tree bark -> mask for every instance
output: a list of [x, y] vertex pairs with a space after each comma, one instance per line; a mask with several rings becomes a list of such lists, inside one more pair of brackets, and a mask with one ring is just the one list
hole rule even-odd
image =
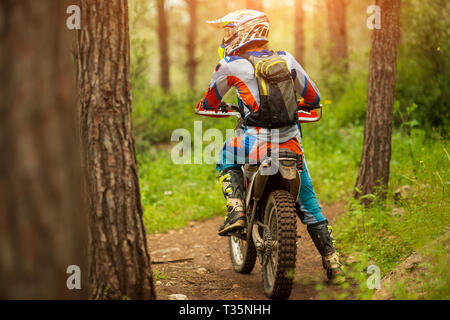
[[305, 45], [304, 22], [304, 17], [303, 0], [295, 0], [295, 56], [298, 61], [304, 68], [304, 57]]
[[[0, 2], [0, 41], [1, 45], [0, 60], [0, 231], [0, 299], [56, 299], [85, 298], [83, 290], [69, 290], [65, 283], [69, 275], [65, 272], [70, 265], [78, 265], [83, 273], [86, 239], [86, 223], [82, 198], [81, 161], [78, 130], [73, 68], [70, 53], [71, 38], [66, 25], [66, 9], [71, 2], [48, 0], [27, 0], [19, 1], [9, 0]], [[81, 289], [85, 288], [82, 281]]]
[[381, 29], [373, 31], [369, 71], [369, 78], [367, 108], [364, 136], [364, 143], [358, 177], [355, 185], [363, 192], [354, 194], [357, 198], [377, 191], [377, 187], [381, 187], [380, 196], [384, 196], [383, 189], [388, 186], [391, 149], [392, 121], [395, 89], [397, 49], [400, 35], [399, 21], [401, 0], [377, 0], [376, 4], [381, 7]]
[[246, 8], [249, 9], [260, 11], [262, 12], [263, 10], [263, 0], [246, 0]]
[[167, 14], [165, 6], [165, 0], [157, 0], [158, 20], [158, 29], [157, 27], [159, 43], [160, 59], [160, 84], [164, 92], [168, 92], [170, 88], [170, 71], [169, 48], [168, 41], [169, 33], [167, 21]]
[[345, 72], [349, 71], [348, 70], [348, 60], [347, 42], [346, 19], [346, 0], [327, 0], [328, 23], [330, 39], [331, 49], [330, 55], [333, 63], [336, 63], [338, 68]]
[[97, 1], [93, 0], [81, 0], [82, 19], [82, 29], [79, 36], [78, 82], [81, 104], [81, 127], [85, 161], [86, 178], [89, 194], [89, 269], [90, 299], [155, 299], [150, 258], [148, 251], [142, 216], [143, 210], [140, 199], [140, 193], [131, 120], [131, 94], [129, 72], [129, 45], [128, 2], [124, 0]]
[[190, 22], [187, 33], [187, 42], [186, 46], [187, 54], [187, 69], [188, 83], [191, 89], [195, 89], [196, 75], [198, 62], [195, 55], [196, 44], [197, 34], [197, 0], [186, 0], [187, 2], [190, 19]]

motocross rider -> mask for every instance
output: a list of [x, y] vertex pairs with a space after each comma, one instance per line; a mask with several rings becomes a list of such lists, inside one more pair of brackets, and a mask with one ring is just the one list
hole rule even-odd
[[[241, 55], [269, 56], [274, 53], [267, 49], [269, 26], [268, 18], [264, 13], [252, 10], [239, 10], [231, 13], [218, 20], [208, 22], [226, 31], [219, 49], [220, 61], [214, 71], [210, 85], [203, 98], [196, 107], [196, 112], [213, 110], [217, 113], [223, 97], [233, 86], [237, 92], [238, 98], [238, 105], [246, 116], [250, 113], [250, 108], [254, 111], [258, 110], [260, 98], [254, 67]], [[226, 141], [220, 153], [216, 168], [220, 172], [219, 179], [222, 186], [222, 190], [227, 202], [227, 215], [224, 223], [220, 226], [218, 234], [222, 236], [228, 236], [246, 226], [246, 221], [244, 195], [244, 179], [241, 167], [247, 162], [250, 157], [271, 141], [271, 129], [246, 125], [243, 136], [230, 139]], [[287, 148], [297, 154], [300, 160], [297, 166], [301, 176], [301, 187], [296, 205], [298, 215], [303, 224], [307, 224], [307, 230], [321, 256], [328, 278], [334, 282], [340, 282], [345, 279], [338, 253], [335, 248], [333, 239], [331, 235], [331, 227], [322, 212], [315, 194], [301, 144], [300, 124], [299, 123], [278, 129], [278, 138], [279, 148]], [[302, 97], [305, 104], [313, 107], [318, 105], [320, 101], [320, 94], [315, 84], [292, 55], [285, 51], [277, 51], [278, 55], [285, 59], [293, 80], [295, 92]], [[246, 159], [237, 159], [236, 154], [243, 154]]]

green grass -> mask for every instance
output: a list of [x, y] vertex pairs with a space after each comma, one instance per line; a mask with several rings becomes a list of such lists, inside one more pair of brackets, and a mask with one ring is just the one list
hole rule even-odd
[[358, 126], [338, 128], [333, 126], [336, 122], [331, 119], [324, 119], [322, 123], [310, 124], [303, 125], [303, 134], [302, 145], [304, 149], [306, 161], [313, 181], [314, 188], [320, 201], [326, 203], [336, 202], [349, 197], [352, 191], [356, 178], [357, 170], [361, 153], [363, 128]]
[[153, 269], [153, 273], [154, 279], [155, 281], [160, 280], [166, 280], [167, 278], [167, 277], [164, 273], [164, 272], [156, 270], [158, 269]]
[[186, 226], [190, 220], [203, 220], [216, 215], [224, 214], [225, 204], [217, 179], [218, 173], [212, 165], [174, 165], [171, 160], [169, 150], [163, 150], [153, 154], [149, 153], [139, 154], [138, 158], [142, 199], [144, 210], [144, 222], [148, 233], [161, 232]]
[[425, 291], [424, 299], [441, 300], [450, 300], [450, 279], [449, 264], [448, 245], [444, 247], [441, 243], [437, 243], [424, 253], [430, 258], [430, 273], [423, 276], [423, 291]]
[[[383, 202], [375, 199], [375, 204], [367, 209], [354, 200], [349, 203], [347, 213], [339, 218], [335, 227], [339, 248], [346, 257], [356, 258], [357, 262], [349, 267], [350, 275], [357, 280], [360, 285], [359, 297], [370, 298], [373, 292], [367, 289], [365, 283], [367, 276], [364, 270], [371, 264], [377, 265], [381, 270], [381, 276], [386, 275], [410, 255], [428, 243], [436, 239], [449, 230], [450, 224], [450, 196], [448, 188], [450, 179], [450, 159], [447, 154], [448, 144], [443, 141], [429, 139], [421, 131], [417, 131], [412, 137], [417, 160], [414, 164], [417, 174], [414, 173], [412, 160], [408, 152], [409, 148], [407, 140], [404, 135], [398, 132], [394, 134], [390, 186], [387, 200]], [[393, 190], [404, 185], [411, 185], [411, 193], [407, 198], [397, 201], [393, 200]], [[401, 208], [404, 213], [397, 215], [393, 214], [393, 208]], [[435, 287], [430, 286], [428, 294], [432, 295]], [[444, 283], [448, 283], [448, 274], [445, 274]], [[398, 288], [397, 292], [403, 291]]]
[[413, 266], [410, 270], [406, 270], [405, 276], [397, 278], [392, 286], [388, 287], [387, 291], [394, 299], [403, 300], [419, 299], [440, 300], [450, 300], [450, 272], [448, 268], [449, 262], [449, 257], [448, 253], [449, 247], [450, 233], [448, 233], [436, 241], [432, 242], [419, 250], [419, 253], [422, 261], [416, 266]]

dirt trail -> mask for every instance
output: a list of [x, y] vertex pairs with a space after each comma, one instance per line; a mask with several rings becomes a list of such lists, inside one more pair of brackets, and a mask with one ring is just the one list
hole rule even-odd
[[[222, 300], [233, 299], [266, 299], [262, 286], [261, 268], [258, 261], [251, 274], [243, 275], [234, 272], [229, 256], [228, 239], [217, 235], [218, 226], [223, 222], [223, 218], [218, 217], [202, 222], [192, 222], [186, 228], [148, 236], [148, 242], [156, 275], [155, 281], [157, 294], [159, 299], [167, 299], [170, 294], [185, 294], [190, 300], [203, 299], [218, 299]], [[298, 222], [298, 232], [301, 236], [298, 242], [297, 264], [293, 290], [290, 299], [318, 299], [330, 296], [337, 292], [337, 288], [326, 284], [326, 277], [323, 271], [320, 258], [308, 234], [304, 225]], [[344, 203], [323, 206], [324, 212], [330, 222], [338, 215], [344, 211]], [[166, 263], [178, 259], [188, 259], [187, 261]], [[318, 292], [317, 287], [324, 288]]]

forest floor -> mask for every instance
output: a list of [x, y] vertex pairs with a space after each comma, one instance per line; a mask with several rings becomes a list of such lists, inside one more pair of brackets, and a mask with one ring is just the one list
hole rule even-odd
[[[201, 222], [191, 222], [188, 227], [163, 233], [148, 235], [148, 243], [151, 254], [155, 277], [156, 291], [158, 299], [168, 299], [171, 294], [183, 294], [190, 300], [244, 300], [265, 299], [262, 282], [261, 267], [258, 260], [252, 273], [245, 275], [234, 272], [230, 261], [227, 237], [221, 237], [217, 235], [217, 229], [223, 221], [223, 217], [217, 217]], [[298, 240], [298, 248], [295, 279], [290, 299], [297, 300], [330, 299], [337, 298], [342, 288], [328, 284], [322, 266], [321, 259], [303, 224], [297, 222], [298, 234], [302, 235]], [[335, 217], [344, 212], [344, 202], [328, 205], [322, 205], [328, 220], [332, 223]]]

